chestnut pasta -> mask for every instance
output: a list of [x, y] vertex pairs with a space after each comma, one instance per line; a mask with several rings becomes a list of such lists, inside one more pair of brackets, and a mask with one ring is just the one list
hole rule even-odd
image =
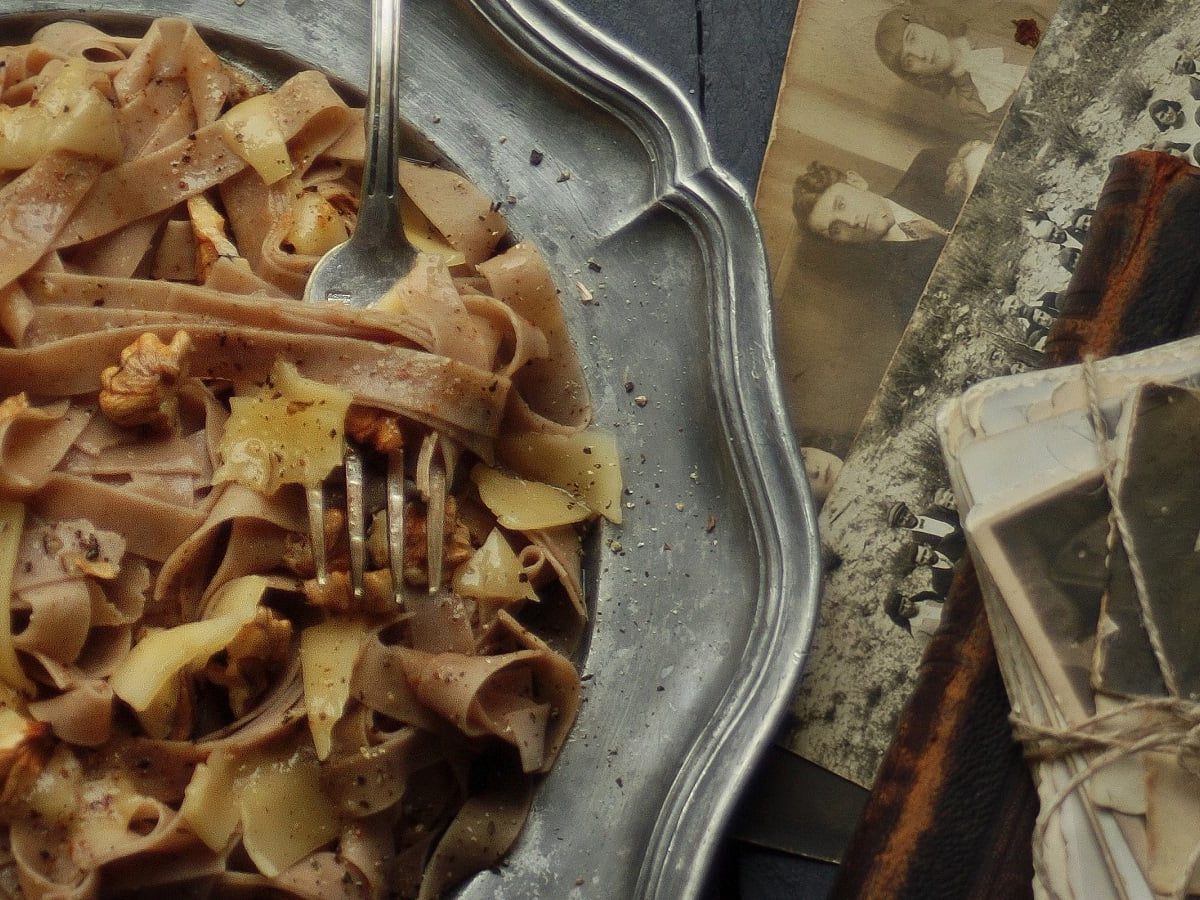
[[[0, 48], [0, 797], [0, 896], [47, 898], [146, 896], [348, 898], [433, 897], [504, 856], [526, 819], [534, 779], [554, 764], [579, 708], [579, 678], [570, 658], [587, 620], [580, 570], [582, 529], [600, 516], [619, 522], [621, 479], [614, 437], [593, 427], [587, 393], [550, 272], [534, 246], [514, 241], [492, 201], [458, 174], [416, 162], [402, 163], [405, 229], [420, 252], [416, 268], [367, 310], [298, 302], [314, 262], [353, 230], [364, 144], [362, 111], [348, 106], [318, 72], [300, 72], [272, 91], [219, 58], [186, 20], [158, 19], [138, 38], [106, 34], [78, 21], [50, 24], [24, 45]], [[344, 513], [334, 502], [325, 521], [331, 576], [317, 580], [303, 495], [337, 470], [347, 441], [375, 461], [403, 446], [409, 466], [402, 602], [396, 602], [379, 515], [372, 523], [365, 596], [350, 591]], [[429, 503], [434, 472], [445, 473], [444, 583], [428, 585]]]

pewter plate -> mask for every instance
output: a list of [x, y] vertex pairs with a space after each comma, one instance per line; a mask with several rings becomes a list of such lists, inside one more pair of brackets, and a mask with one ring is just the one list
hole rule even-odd
[[[776, 378], [766, 264], [747, 196], [714, 164], [698, 119], [684, 98], [660, 73], [583, 22], [555, 0], [407, 0], [404, 30], [406, 68], [402, 111], [413, 127], [415, 145], [441, 155], [499, 201], [516, 234], [536, 242], [552, 264], [594, 399], [597, 421], [618, 435], [628, 491], [623, 528], [605, 527], [589, 547], [586, 569], [595, 627], [581, 655], [586, 699], [567, 749], [538, 790], [528, 826], [502, 868], [475, 876], [460, 892], [462, 898], [604, 897], [673, 900], [697, 896], [739, 789], [765, 746], [802, 665], [815, 622], [818, 595], [816, 521]], [[369, 28], [368, 0], [106, 0], [8, 0], [0, 17], [0, 38], [21, 41], [38, 24], [68, 15], [138, 34], [150, 15], [188, 15], [219, 49], [272, 78], [285, 75], [300, 62], [351, 86], [365, 84]], [[529, 162], [534, 148], [545, 157], [538, 167]]]

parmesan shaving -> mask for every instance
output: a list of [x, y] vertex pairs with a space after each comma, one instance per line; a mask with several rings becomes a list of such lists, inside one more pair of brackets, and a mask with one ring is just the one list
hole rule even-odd
[[177, 675], [166, 680], [156, 693], [149, 701], [144, 709], [136, 710], [138, 721], [149, 736], [160, 740], [168, 738], [174, 725], [179, 708], [181, 678]]
[[174, 676], [190, 665], [202, 662], [225, 647], [244, 623], [232, 618], [222, 618], [188, 623], [171, 628], [148, 632], [133, 648], [110, 678], [110, 684], [115, 694], [137, 711], [145, 711]]
[[237, 578], [224, 585], [216, 595], [210, 606], [209, 618], [232, 618], [244, 624], [252, 620], [264, 594], [270, 585], [268, 578], [256, 574]]
[[307, 717], [317, 755], [320, 760], [328, 759], [332, 746], [332, 730], [343, 715], [350, 693], [350, 685], [354, 667], [367, 634], [367, 626], [363, 622], [352, 619], [332, 619], [305, 629], [300, 637], [300, 652]]
[[616, 440], [612, 433], [593, 428], [571, 434], [560, 434], [529, 432], [505, 437], [498, 442], [498, 456], [507, 466], [520, 475], [556, 486], [583, 500], [593, 510], [616, 524], [621, 524], [621, 494], [623, 486]]
[[311, 191], [302, 192], [293, 205], [291, 226], [287, 233], [286, 240], [298, 254], [319, 256], [348, 239], [349, 233], [343, 220], [332, 204], [318, 193]]
[[538, 600], [537, 595], [523, 570], [522, 564], [498, 528], [493, 529], [483, 544], [466, 563], [455, 572], [453, 582], [455, 591], [465, 596], [481, 599], [506, 600], [514, 601], [519, 599]]
[[179, 811], [180, 815], [196, 835], [212, 850], [219, 851], [228, 845], [239, 823], [239, 808], [236, 800], [234, 777], [236, 766], [230, 753], [219, 748], [211, 753], [206, 763], [198, 765], [185, 791], [184, 800]]
[[269, 94], [263, 94], [246, 100], [229, 110], [220, 120], [224, 128], [221, 135], [227, 146], [253, 168], [261, 177], [266, 184], [270, 185], [291, 174], [294, 169], [283, 133], [278, 124], [274, 98]]
[[223, 463], [214, 476], [214, 481], [236, 481], [267, 495], [275, 493], [281, 485], [293, 483], [312, 485], [320, 483], [342, 460], [345, 417], [352, 399], [347, 393], [300, 376], [294, 365], [278, 361], [267, 385], [254, 395], [233, 397], [230, 401], [231, 412], [218, 448]]
[[517, 530], [536, 530], [583, 521], [593, 513], [587, 505], [560, 488], [511, 475], [479, 463], [471, 470], [471, 478], [478, 488], [481, 500], [496, 516], [499, 523], [506, 528]]
[[41, 91], [34, 102], [16, 107], [0, 106], [0, 170], [20, 170], [28, 168], [51, 151], [66, 150], [112, 163], [121, 159], [122, 146], [114, 108], [93, 86], [86, 61], [79, 59], [66, 60], [61, 70]]
[[246, 576], [234, 580], [222, 588], [212, 605], [213, 618], [148, 632], [133, 648], [110, 678], [110, 684], [115, 694], [140, 713], [149, 713], [146, 724], [161, 734], [165, 715], [169, 714], [175, 692], [172, 688], [174, 680], [189, 666], [200, 664], [227, 646], [246, 623], [252, 620], [269, 582], [263, 576]]
[[69, 821], [79, 807], [83, 778], [82, 768], [74, 754], [65, 744], [60, 744], [51, 755], [49, 761], [39, 774], [32, 786], [26, 801], [30, 809], [46, 822], [57, 825]]
[[321, 790], [319, 763], [311, 750], [301, 749], [287, 757], [262, 763], [244, 780], [238, 793], [238, 802], [243, 831], [243, 842], [247, 853], [263, 874], [274, 877], [338, 835], [341, 826], [333, 807]]

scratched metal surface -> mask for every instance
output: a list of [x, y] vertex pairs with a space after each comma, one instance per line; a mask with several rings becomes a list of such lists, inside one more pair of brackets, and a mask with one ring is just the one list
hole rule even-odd
[[[594, 397], [597, 421], [619, 435], [629, 495], [625, 526], [600, 533], [586, 559], [595, 626], [581, 663], [587, 675], [586, 701], [567, 749], [538, 791], [530, 821], [502, 870], [482, 873], [464, 887], [461, 897], [653, 897], [665, 900], [697, 896], [731, 808], [790, 693], [814, 625], [817, 596], [815, 520], [775, 377], [765, 260], [748, 199], [713, 159], [693, 104], [662, 75], [551, 0], [409, 0], [405, 25], [406, 64], [403, 112], [414, 126], [414, 144], [443, 155], [494, 197], [516, 199], [505, 211], [516, 233], [539, 244], [554, 269]], [[263, 71], [285, 74], [296, 58], [354, 86], [366, 80], [368, 4], [355, 0], [157, 0], [153, 12], [184, 14], [211, 30], [215, 45]], [[137, 0], [76, 0], [68, 9], [105, 24], [137, 30], [129, 17], [151, 7]], [[21, 11], [61, 15], [61, 0], [23, 0]], [[29, 19], [0, 18], [6, 33], [18, 38]], [[585, 285], [598, 302], [583, 305], [576, 281]], [[536, 147], [545, 159], [535, 168], [528, 159]]]

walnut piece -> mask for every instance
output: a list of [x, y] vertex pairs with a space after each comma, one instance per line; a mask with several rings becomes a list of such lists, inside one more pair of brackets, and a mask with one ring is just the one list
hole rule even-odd
[[216, 260], [222, 257], [234, 259], [240, 257], [238, 250], [226, 233], [226, 220], [203, 194], [188, 198], [187, 206], [195, 244], [195, 270], [199, 281], [203, 284]]
[[[349, 543], [347, 534], [345, 513], [339, 508], [327, 508], [324, 517], [324, 527], [327, 565], [329, 569], [346, 571], [349, 567]], [[316, 572], [309, 535], [295, 532], [285, 534], [282, 562], [291, 572], [304, 579], [312, 578]]]
[[122, 351], [120, 365], [107, 368], [101, 374], [102, 389], [99, 396], [99, 405], [104, 415], [116, 424], [126, 427], [145, 426], [157, 431], [168, 431], [177, 427], [179, 419], [178, 386], [186, 376], [186, 356], [192, 345], [189, 335], [182, 331], [176, 333], [168, 346], [152, 333], [142, 334], [136, 341]]
[[258, 607], [254, 619], [244, 625], [226, 648], [224, 662], [211, 661], [205, 671], [210, 681], [227, 688], [232, 712], [237, 717], [243, 716], [269, 685], [271, 671], [286, 662], [289, 657], [293, 631], [291, 623], [269, 607]]
[[15, 395], [11, 395], [0, 402], [0, 424], [14, 418], [21, 413], [29, 409], [30, 405], [26, 394], [22, 392]]
[[380, 453], [388, 454], [404, 447], [404, 437], [397, 416], [373, 408], [358, 406], [351, 406], [345, 419], [345, 428], [347, 435], [358, 443], [371, 446]]
[[[406, 583], [416, 586], [428, 587], [427, 514], [416, 504], [407, 504], [405, 512], [404, 571]], [[456, 568], [470, 559], [475, 550], [467, 527], [458, 515], [455, 497], [448, 496], [445, 510], [443, 568], [445, 580], [449, 580]], [[376, 566], [387, 566], [386, 526], [382, 515], [373, 518], [367, 544], [368, 550]]]
[[303, 582], [303, 590], [308, 604], [336, 613], [356, 612], [354, 613], [387, 615], [396, 612], [397, 608], [392, 589], [390, 571], [385, 568], [364, 572], [364, 596], [362, 602], [356, 602], [353, 596], [349, 573], [344, 570], [332, 570], [324, 587], [314, 579]]
[[[299, 535], [288, 541], [285, 551], [285, 564], [306, 580], [302, 589], [309, 604], [333, 612], [351, 612], [387, 615], [396, 611], [386, 545], [386, 516], [381, 512], [373, 516], [367, 538], [368, 555], [374, 568], [364, 572], [364, 599], [358, 603], [353, 598], [348, 570], [349, 562], [343, 530], [339, 534], [341, 544], [330, 543], [337, 551], [337, 557], [331, 556], [328, 582], [322, 587], [314, 577], [311, 554], [307, 539]], [[407, 585], [424, 587], [428, 585], [427, 533], [426, 514], [418, 505], [406, 504], [405, 519], [404, 577]], [[444, 567], [446, 581], [450, 580], [455, 569], [470, 559], [475, 551], [468, 528], [458, 516], [455, 499], [448, 496], [446, 504]], [[327, 510], [326, 530], [329, 536], [331, 524], [339, 528], [345, 521], [340, 512], [332, 523]]]

